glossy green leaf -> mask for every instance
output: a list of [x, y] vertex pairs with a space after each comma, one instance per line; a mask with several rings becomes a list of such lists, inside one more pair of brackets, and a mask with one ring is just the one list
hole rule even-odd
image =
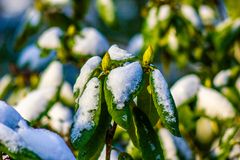
[[178, 116], [176, 107], [173, 99], [169, 89], [166, 81], [161, 73], [158, 69], [155, 69], [150, 72], [150, 80], [149, 78], [153, 100], [161, 121], [164, 125], [172, 134], [176, 136], [180, 136], [180, 134], [178, 126]]
[[97, 160], [101, 153], [105, 144], [105, 138], [107, 130], [108, 129], [110, 125], [111, 119], [110, 115], [108, 114], [107, 107], [105, 103], [103, 103], [100, 117], [99, 124], [96, 129], [94, 134], [91, 138], [89, 142], [81, 148], [80, 149], [78, 155], [78, 159], [81, 160]]
[[152, 126], [148, 118], [139, 108], [135, 107], [133, 109], [134, 120], [136, 127], [136, 132], [138, 137], [139, 145], [140, 149], [142, 153], [142, 158], [145, 160], [157, 160], [164, 159], [163, 156], [163, 151], [161, 147], [160, 142], [157, 135]]
[[79, 106], [79, 107], [75, 116], [73, 125], [71, 129], [71, 144], [72, 142], [74, 148], [80, 148], [87, 144], [91, 139], [98, 125], [100, 120], [101, 106], [101, 101], [102, 83], [98, 78], [94, 77], [87, 83], [86, 88], [83, 93], [78, 102]]

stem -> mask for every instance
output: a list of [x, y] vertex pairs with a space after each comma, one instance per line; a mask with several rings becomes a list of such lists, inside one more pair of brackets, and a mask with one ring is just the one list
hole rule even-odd
[[226, 8], [224, 2], [224, 0], [216, 0], [216, 2], [215, 0], [218, 11], [220, 15], [221, 20], [225, 20], [227, 17], [227, 13]]
[[114, 122], [112, 127], [108, 129], [106, 136], [106, 160], [110, 160], [111, 149], [112, 147], [112, 142], [116, 129], [117, 125], [116, 122]]

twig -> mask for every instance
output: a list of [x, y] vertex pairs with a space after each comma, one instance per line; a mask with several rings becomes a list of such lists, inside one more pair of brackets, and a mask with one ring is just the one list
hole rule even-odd
[[116, 122], [114, 122], [112, 127], [108, 129], [106, 136], [106, 160], [110, 160], [110, 156], [112, 147], [112, 142], [116, 129], [117, 125]]

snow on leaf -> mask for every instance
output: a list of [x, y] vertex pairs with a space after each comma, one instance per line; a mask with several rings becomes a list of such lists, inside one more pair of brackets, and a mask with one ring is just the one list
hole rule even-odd
[[206, 113], [205, 114], [213, 118], [225, 119], [232, 118], [236, 115], [234, 108], [230, 102], [222, 95], [220, 93], [213, 89], [208, 88], [201, 86], [197, 96], [197, 108], [198, 110], [202, 110]]
[[195, 27], [199, 27], [201, 23], [199, 18], [196, 12], [192, 6], [188, 5], [182, 5], [181, 7], [181, 11], [184, 17], [190, 21]]
[[53, 87], [49, 87], [49, 88], [38, 89], [29, 93], [28, 95], [21, 100], [19, 102], [16, 107], [16, 109], [21, 115], [25, 119], [29, 121], [33, 121], [38, 119], [41, 115], [42, 114], [48, 110], [49, 105], [55, 98], [57, 91], [57, 89]]
[[25, 125], [27, 125], [25, 121], [21, 116], [14, 108], [10, 106], [6, 103], [5, 102], [0, 100], [0, 123], [1, 123], [7, 126], [12, 129], [15, 129], [20, 126], [18, 126], [21, 120]]
[[112, 45], [109, 49], [108, 52], [110, 56], [110, 59], [113, 60], [120, 61], [130, 59], [134, 57], [134, 55], [130, 53], [125, 50], [120, 48], [116, 45]]
[[60, 47], [60, 37], [63, 33], [61, 29], [57, 27], [52, 27], [43, 32], [41, 36], [39, 37], [38, 42], [37, 42], [40, 48], [51, 49], [56, 49]]
[[63, 67], [61, 63], [57, 61], [53, 61], [42, 74], [39, 84], [38, 88], [43, 88], [54, 87], [56, 88], [60, 86], [63, 80]]
[[221, 87], [227, 85], [228, 82], [230, 78], [231, 74], [231, 70], [223, 70], [221, 71], [215, 76], [213, 80], [213, 84], [217, 87]]
[[127, 64], [124, 66], [116, 68], [110, 71], [110, 72], [107, 79], [107, 87], [112, 93], [114, 97], [114, 102], [116, 105], [117, 109], [122, 109], [125, 105], [125, 103], [129, 100], [129, 96], [135, 92], [139, 87], [142, 80], [143, 71], [139, 62], [132, 62], [134, 63]]
[[185, 103], [189, 100], [193, 98], [197, 93], [200, 87], [200, 79], [195, 75], [191, 74], [186, 76], [185, 76], [178, 80], [171, 88], [171, 92], [174, 100], [177, 107], [180, 106]]
[[80, 35], [76, 35], [74, 38], [75, 42], [75, 44], [72, 49], [73, 53], [76, 55], [92, 55], [90, 56], [98, 55], [102, 55], [108, 49], [109, 45], [109, 44], [107, 40], [100, 32], [93, 28], [92, 28], [88, 27], [90, 28], [85, 28], [81, 31]]
[[75, 160], [74, 156], [71, 152], [71, 151], [66, 144], [62, 138], [56, 134], [50, 131], [43, 129], [34, 129], [30, 128], [24, 129], [20, 128], [18, 131], [18, 135], [20, 136], [24, 143], [24, 147], [38, 155], [41, 159], [58, 160]]
[[79, 75], [75, 83], [73, 91], [75, 95], [78, 91], [80, 96], [81, 95], [88, 81], [91, 77], [94, 71], [100, 66], [101, 62], [101, 58], [99, 56], [95, 56], [91, 58], [82, 66], [82, 67]]
[[[99, 112], [99, 106], [101, 102], [100, 96], [101, 86], [100, 87], [101, 83], [96, 77], [94, 77], [87, 83], [86, 88], [83, 93], [78, 102], [79, 103], [79, 107], [77, 112], [75, 116], [74, 117], [74, 123], [71, 132], [71, 140], [73, 144], [77, 141], [88, 141], [87, 138], [83, 139], [82, 136], [90, 137], [93, 134], [99, 119], [99, 115], [98, 110]], [[80, 139], [82, 140], [77, 140]]]
[[142, 48], [144, 43], [143, 39], [143, 35], [139, 33], [139, 34], [134, 35], [130, 40], [127, 47], [127, 50], [134, 55], [136, 55], [140, 52]]

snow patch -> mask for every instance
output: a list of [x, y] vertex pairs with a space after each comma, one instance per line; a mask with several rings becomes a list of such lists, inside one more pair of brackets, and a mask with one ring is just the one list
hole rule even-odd
[[125, 50], [120, 48], [115, 44], [116, 45], [112, 45], [109, 49], [108, 52], [110, 56], [110, 59], [113, 60], [119, 61], [124, 60], [126, 60], [134, 57], [134, 55], [130, 53]]
[[107, 83], [107, 87], [112, 93], [114, 98], [114, 102], [116, 105], [117, 109], [121, 109], [125, 106], [125, 102], [129, 100], [129, 96], [136, 91], [136, 90], [139, 86], [142, 80], [143, 71], [139, 62], [133, 62], [131, 63], [126, 65], [122, 67], [114, 68], [116, 69], [111, 70], [108, 76]]
[[231, 75], [231, 70], [224, 70], [220, 71], [214, 78], [213, 83], [216, 87], [221, 87], [227, 85], [228, 82]]
[[174, 100], [177, 107], [187, 102], [188, 100], [193, 98], [197, 93], [199, 89], [201, 84], [200, 83], [200, 79], [195, 75], [192, 74], [185, 76], [178, 80], [171, 88], [171, 92]]

